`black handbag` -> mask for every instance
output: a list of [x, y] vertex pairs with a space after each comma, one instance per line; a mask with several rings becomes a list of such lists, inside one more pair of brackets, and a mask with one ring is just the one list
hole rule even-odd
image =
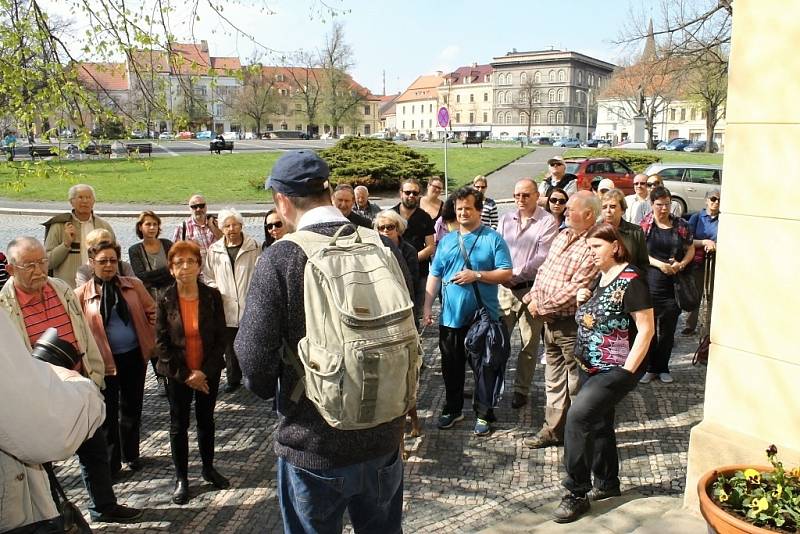
[[674, 288], [676, 301], [680, 309], [684, 311], [690, 312], [698, 309], [701, 301], [701, 294], [695, 282], [693, 274], [688, 270], [682, 270], [677, 273], [674, 278]]
[[57, 479], [53, 469], [52, 464], [48, 463], [43, 465], [48, 475], [54, 500], [57, 508], [61, 516], [60, 521], [64, 532], [70, 534], [92, 534], [92, 529], [79, 509], [75, 504], [68, 500], [64, 491]]

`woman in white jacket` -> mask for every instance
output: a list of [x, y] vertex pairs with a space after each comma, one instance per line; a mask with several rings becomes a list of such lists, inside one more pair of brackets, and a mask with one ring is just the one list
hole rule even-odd
[[217, 241], [208, 249], [203, 269], [203, 277], [207, 285], [217, 288], [222, 295], [226, 321], [227, 333], [225, 356], [227, 383], [224, 392], [234, 392], [241, 384], [241, 370], [233, 348], [233, 344], [244, 309], [246, 297], [256, 262], [261, 251], [256, 241], [243, 233], [243, 219], [240, 213], [231, 207], [220, 211], [218, 219], [224, 237]]

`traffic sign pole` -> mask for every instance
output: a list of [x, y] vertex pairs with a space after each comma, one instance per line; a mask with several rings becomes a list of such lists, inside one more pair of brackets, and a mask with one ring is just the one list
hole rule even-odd
[[445, 136], [444, 141], [444, 174], [445, 196], [448, 197], [448, 186], [447, 163], [447, 150], [448, 136], [447, 127], [450, 121], [449, 112], [447, 107], [442, 106], [438, 109], [437, 118], [439, 126], [444, 129]]

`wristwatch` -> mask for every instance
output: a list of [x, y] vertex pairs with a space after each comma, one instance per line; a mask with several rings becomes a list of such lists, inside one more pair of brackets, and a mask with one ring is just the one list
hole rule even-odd
[[482, 279], [482, 275], [479, 271], [475, 271], [475, 273], [478, 281]]

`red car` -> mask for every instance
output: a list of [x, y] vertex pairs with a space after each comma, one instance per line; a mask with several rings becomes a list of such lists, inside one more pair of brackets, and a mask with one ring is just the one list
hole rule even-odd
[[591, 189], [591, 182], [597, 176], [612, 179], [617, 188], [622, 190], [627, 194], [633, 194], [633, 177], [636, 173], [623, 163], [617, 160], [606, 158], [569, 158], [565, 160], [566, 172], [578, 176], [578, 190], [587, 190]]
[[190, 131], [181, 131], [176, 134], [176, 138], [179, 139], [190, 139], [194, 138], [194, 133]]

